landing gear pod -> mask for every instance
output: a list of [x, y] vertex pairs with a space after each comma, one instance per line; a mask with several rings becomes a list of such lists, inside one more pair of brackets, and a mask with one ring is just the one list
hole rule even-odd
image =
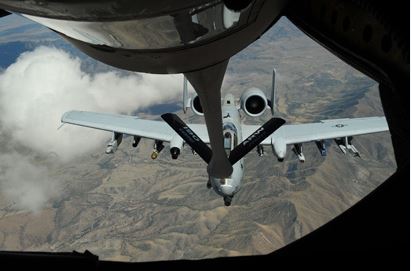
[[170, 143], [170, 152], [172, 159], [177, 159], [181, 152], [181, 150], [183, 146], [183, 140], [179, 135], [175, 134], [171, 140]]
[[286, 153], [286, 145], [285, 141], [281, 138], [273, 138], [272, 143], [273, 151], [274, 153], [277, 157], [279, 162], [285, 161], [284, 160]]
[[174, 147], [170, 149], [170, 152], [172, 159], [177, 159], [180, 154], [180, 149], [176, 147]]

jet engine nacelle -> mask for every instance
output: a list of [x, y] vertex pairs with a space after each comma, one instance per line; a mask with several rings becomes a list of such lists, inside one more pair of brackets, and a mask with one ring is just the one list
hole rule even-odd
[[203, 108], [202, 108], [199, 96], [195, 96], [192, 100], [191, 98], [191, 108], [193, 112], [197, 115], [203, 116], [204, 115]]
[[282, 162], [284, 160], [286, 153], [286, 144], [283, 138], [273, 138], [272, 140], [272, 144], [273, 150], [278, 159], [278, 161]]
[[177, 159], [180, 154], [181, 150], [183, 146], [183, 139], [178, 135], [174, 135], [170, 142], [170, 153], [172, 157], [172, 159]]
[[268, 104], [268, 101], [265, 94], [260, 89], [256, 88], [251, 88], [242, 94], [240, 101], [241, 99], [241, 109], [249, 116], [253, 117], [257, 117], [262, 115], [266, 109]]

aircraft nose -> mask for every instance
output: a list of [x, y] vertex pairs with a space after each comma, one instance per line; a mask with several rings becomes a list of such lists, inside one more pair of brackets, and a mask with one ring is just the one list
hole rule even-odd
[[227, 185], [221, 185], [221, 190], [224, 194], [228, 196], [232, 196], [234, 193], [234, 187], [231, 185], [225, 184]]

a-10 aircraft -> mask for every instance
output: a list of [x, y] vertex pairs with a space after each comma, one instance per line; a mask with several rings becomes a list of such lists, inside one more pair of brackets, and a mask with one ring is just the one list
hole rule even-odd
[[[274, 116], [275, 96], [275, 71], [274, 69], [271, 99], [267, 99], [263, 91], [257, 88], [251, 88], [243, 93], [238, 103], [232, 94], [227, 94], [222, 102], [223, 144], [228, 158], [233, 166], [233, 173], [227, 178], [219, 178], [209, 175], [207, 187], [212, 188], [223, 197], [226, 206], [230, 206], [233, 196], [239, 191], [244, 173], [244, 155], [255, 148], [261, 157], [264, 153], [264, 146], [271, 146], [279, 162], [283, 161], [286, 154], [287, 145], [293, 145], [293, 150], [301, 162], [306, 161], [302, 150], [302, 143], [315, 142], [323, 156], [327, 155], [324, 140], [334, 138], [343, 153], [351, 151], [355, 156], [359, 156], [359, 151], [351, 144], [352, 136], [387, 131], [388, 127], [385, 117], [350, 118], [323, 120], [317, 123], [295, 124], [283, 125], [285, 121], [280, 118], [272, 118], [262, 126], [243, 124], [241, 120], [241, 111], [251, 117], [257, 117], [262, 115], [269, 108]], [[63, 114], [61, 122], [113, 132], [112, 140], [107, 144], [106, 153], [114, 153], [122, 141], [123, 134], [134, 136], [133, 148], [137, 146], [142, 137], [154, 140], [154, 149], [151, 156], [155, 160], [167, 141], [170, 145], [170, 152], [172, 159], [177, 159], [184, 144], [190, 145], [194, 153], [198, 154], [207, 164], [210, 160], [212, 155], [211, 149], [206, 145], [210, 142], [205, 124], [186, 124], [174, 114], [169, 113], [161, 115], [164, 121], [146, 120], [134, 116], [78, 111], [70, 111]], [[198, 95], [189, 99], [186, 80], [184, 77], [183, 94], [183, 109], [185, 114], [188, 107], [197, 115], [204, 115]], [[271, 126], [275, 126], [274, 131], [269, 130]]]

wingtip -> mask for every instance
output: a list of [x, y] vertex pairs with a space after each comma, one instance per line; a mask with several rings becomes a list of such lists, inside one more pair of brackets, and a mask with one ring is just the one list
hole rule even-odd
[[61, 123], [65, 123], [65, 119], [67, 115], [69, 112], [67, 112], [63, 113], [63, 115], [61, 117]]
[[67, 121], [65, 121], [67, 118], [69, 114], [73, 112], [71, 109], [70, 111], [68, 111], [64, 113], [63, 114], [61, 118], [61, 123], [65, 123]]

